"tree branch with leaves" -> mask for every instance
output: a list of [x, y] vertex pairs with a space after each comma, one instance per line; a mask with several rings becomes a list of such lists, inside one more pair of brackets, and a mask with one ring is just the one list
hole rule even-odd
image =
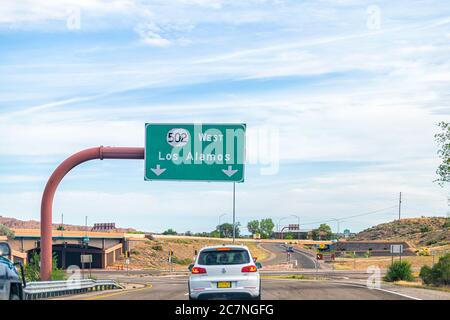
[[439, 185], [443, 187], [445, 183], [450, 182], [450, 123], [446, 122], [440, 122], [438, 125], [441, 131], [435, 135], [435, 139], [439, 146], [438, 152], [437, 152], [442, 161], [437, 170], [436, 171], [438, 178], [436, 181]]

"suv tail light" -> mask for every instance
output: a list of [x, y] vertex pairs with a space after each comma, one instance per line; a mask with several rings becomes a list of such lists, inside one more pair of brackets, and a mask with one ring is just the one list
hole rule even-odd
[[193, 267], [191, 272], [193, 273], [191, 274], [205, 274], [207, 273], [205, 268], [199, 267]]
[[241, 271], [241, 272], [245, 273], [250, 272], [255, 272], [257, 271], [257, 267], [253, 265], [249, 265], [251, 266], [244, 266]]

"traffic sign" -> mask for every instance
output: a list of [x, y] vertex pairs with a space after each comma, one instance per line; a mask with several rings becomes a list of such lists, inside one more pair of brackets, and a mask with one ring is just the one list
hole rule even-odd
[[92, 263], [93, 259], [92, 260], [92, 255], [80, 255], [81, 263]]
[[147, 123], [145, 129], [146, 133], [145, 152], [145, 180], [177, 180], [200, 181], [217, 181], [244, 182], [245, 140], [246, 124], [157, 124]]
[[403, 253], [403, 245], [401, 244], [397, 244], [399, 245], [391, 245], [390, 248], [390, 253], [393, 254], [399, 254]]

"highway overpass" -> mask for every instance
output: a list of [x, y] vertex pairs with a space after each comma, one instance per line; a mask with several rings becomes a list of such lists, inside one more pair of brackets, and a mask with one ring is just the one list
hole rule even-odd
[[[81, 255], [86, 253], [93, 256], [92, 268], [99, 268], [104, 269], [114, 264], [117, 260], [126, 250], [130, 250], [137, 242], [145, 240], [144, 234], [134, 234], [111, 232], [62, 231], [60, 230], [52, 230], [52, 251], [56, 254], [58, 266], [64, 269], [71, 265], [77, 265], [81, 267]], [[40, 252], [40, 229], [12, 229], [15, 234], [14, 239], [7, 240], [13, 250], [12, 257], [14, 261], [26, 264], [30, 259], [33, 252]], [[88, 240], [87, 244], [84, 240]]]

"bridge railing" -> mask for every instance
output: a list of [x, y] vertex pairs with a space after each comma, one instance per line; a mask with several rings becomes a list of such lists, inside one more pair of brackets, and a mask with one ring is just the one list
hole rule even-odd
[[97, 291], [122, 288], [118, 283], [113, 280], [108, 280], [79, 279], [75, 280], [55, 281], [47, 281], [29, 282], [24, 289], [24, 299], [30, 300], [50, 298], [67, 295], [84, 293], [92, 291]]

